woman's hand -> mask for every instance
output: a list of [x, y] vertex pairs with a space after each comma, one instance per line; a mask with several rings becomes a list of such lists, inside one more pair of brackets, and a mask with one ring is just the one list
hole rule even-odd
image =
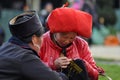
[[61, 57], [57, 58], [54, 62], [54, 63], [57, 69], [58, 68], [67, 68], [68, 64], [70, 64], [70, 61], [73, 59], [69, 59], [66, 57]]

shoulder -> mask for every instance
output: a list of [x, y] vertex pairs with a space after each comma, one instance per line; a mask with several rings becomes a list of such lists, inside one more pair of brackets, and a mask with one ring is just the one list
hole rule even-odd
[[77, 36], [74, 42], [79, 45], [83, 46], [88, 45], [87, 41], [81, 37], [79, 36]]
[[30, 57], [33, 58], [31, 57], [35, 57], [38, 55], [34, 55], [36, 54], [31, 50], [27, 49], [25, 49], [15, 44], [13, 44], [8, 42], [4, 44], [3, 44], [0, 49], [0, 53], [1, 51], [0, 56], [4, 56], [4, 58], [8, 58], [13, 59], [22, 60], [25, 56], [26, 58]]
[[43, 37], [43, 40], [49, 39], [50, 37], [50, 32], [48, 30], [47, 32], [43, 34], [42, 39]]

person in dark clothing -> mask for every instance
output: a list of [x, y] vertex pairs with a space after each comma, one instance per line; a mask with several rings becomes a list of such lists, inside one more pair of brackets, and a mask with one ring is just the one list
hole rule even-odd
[[9, 25], [10, 32], [12, 33], [12, 37], [7, 41], [9, 42], [4, 43], [0, 48], [0, 80], [62, 80], [60, 76], [59, 78], [59, 74], [53, 71], [42, 63], [43, 62], [39, 59], [38, 52], [40, 48], [41, 47], [37, 45], [40, 45], [42, 41], [42, 39], [41, 37], [44, 31], [40, 21], [39, 20], [38, 16], [35, 11], [28, 11], [21, 14], [19, 15], [10, 20]]
[[47, 32], [49, 30], [46, 25], [46, 20], [48, 16], [53, 9], [53, 4], [51, 2], [47, 2], [44, 7], [40, 12], [40, 19], [43, 25], [45, 32]]
[[[96, 6], [94, 0], [85, 0], [85, 2], [82, 8], [82, 10], [91, 14], [93, 18], [93, 27], [91, 28], [95, 28], [94, 27], [98, 29], [99, 30], [100, 29], [100, 25], [98, 19], [98, 15], [96, 11]], [[92, 38], [89, 38], [87, 41], [90, 47], [93, 43], [93, 42]]]
[[5, 38], [5, 33], [4, 29], [0, 26], [0, 47], [3, 43]]

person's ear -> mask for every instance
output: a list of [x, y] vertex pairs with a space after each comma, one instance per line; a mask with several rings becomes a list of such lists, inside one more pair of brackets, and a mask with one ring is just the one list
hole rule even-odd
[[33, 45], [37, 44], [38, 41], [36, 36], [34, 34], [32, 37], [32, 41]]
[[32, 38], [32, 42], [33, 46], [38, 47], [36, 48], [40, 49], [41, 40], [39, 40], [39, 38], [35, 35], [33, 35]]
[[39, 42], [40, 44], [39, 38], [35, 35], [33, 35], [32, 38], [32, 45], [34, 46], [32, 46], [38, 53], [40, 49], [40, 45]]

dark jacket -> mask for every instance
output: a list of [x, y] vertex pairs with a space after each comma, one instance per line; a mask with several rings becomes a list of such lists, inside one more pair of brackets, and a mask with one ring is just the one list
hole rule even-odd
[[61, 79], [57, 73], [52, 71], [52, 70], [45, 66], [39, 58], [36, 52], [30, 48], [27, 44], [25, 44], [22, 42], [16, 39], [12, 39], [8, 42], [3, 44], [0, 48], [0, 80], [61, 80]]

